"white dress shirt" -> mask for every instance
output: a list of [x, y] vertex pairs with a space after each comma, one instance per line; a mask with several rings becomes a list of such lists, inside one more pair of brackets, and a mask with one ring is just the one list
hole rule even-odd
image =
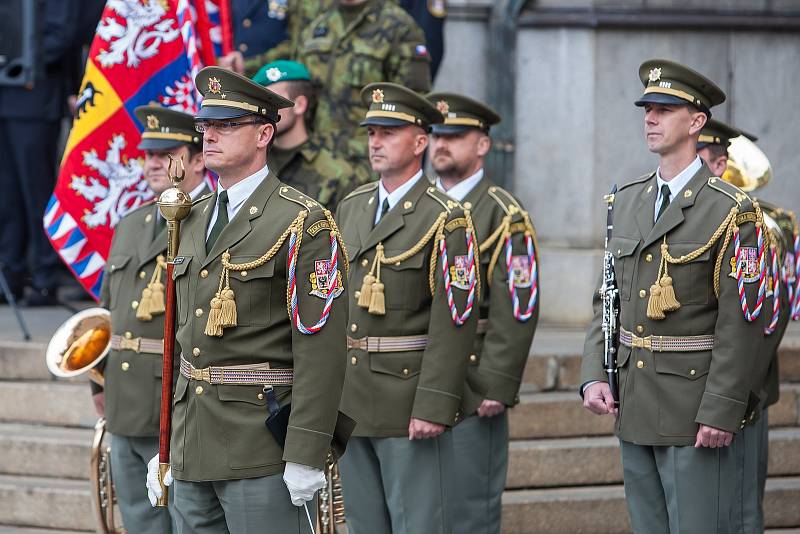
[[484, 175], [484, 171], [482, 167], [476, 173], [460, 182], [449, 189], [444, 187], [440, 178], [437, 178], [436, 185], [440, 190], [446, 192], [451, 197], [460, 202], [464, 201], [463, 200], [480, 181]]
[[204, 181], [203, 179], [200, 184], [194, 189], [190, 192], [189, 193], [190, 196], [193, 201], [197, 200], [203, 193], [206, 187], [205, 179]]
[[423, 175], [423, 171], [421, 169], [406, 182], [391, 193], [386, 190], [384, 186], [383, 181], [379, 181], [378, 192], [379, 190], [378, 206], [375, 217], [374, 223], [377, 225], [381, 217], [381, 207], [385, 199], [388, 199], [389, 209], [390, 210], [404, 197]]
[[660, 168], [656, 171], [657, 185], [657, 193], [654, 210], [654, 223], [658, 217], [658, 211], [661, 205], [662, 199], [661, 189], [664, 184], [667, 184], [670, 190], [670, 202], [674, 200], [678, 195], [686, 186], [691, 179], [702, 166], [701, 158], [697, 157], [692, 163], [672, 179], [668, 181], [663, 180], [660, 175]]
[[[217, 192], [227, 191], [228, 199], [227, 211], [228, 215], [228, 221], [231, 221], [245, 202], [269, 174], [269, 169], [267, 165], [255, 173], [235, 184], [228, 189], [224, 188], [221, 182], [217, 185]], [[219, 202], [219, 195], [217, 195], [217, 202], [208, 226], [206, 238], [208, 239], [216, 221], [217, 217]]]

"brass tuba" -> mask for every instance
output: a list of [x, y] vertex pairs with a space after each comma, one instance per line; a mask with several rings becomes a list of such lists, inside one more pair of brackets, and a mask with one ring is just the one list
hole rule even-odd
[[316, 534], [339, 534], [345, 530], [338, 527], [345, 524], [345, 515], [344, 502], [338, 464], [332, 452], [329, 452], [325, 464], [324, 472], [326, 477], [326, 485], [320, 491], [318, 499], [317, 512], [317, 530]]
[[92, 443], [90, 463], [90, 480], [92, 487], [91, 495], [97, 524], [97, 533], [102, 534], [110, 534], [125, 533], [124, 529], [117, 529], [115, 520], [114, 509], [116, 498], [113, 482], [110, 457], [111, 451], [110, 446], [104, 445], [103, 440], [106, 430], [106, 418], [100, 418], [95, 426], [95, 432]]
[[745, 134], [732, 139], [728, 148], [728, 166], [722, 177], [726, 181], [738, 187], [746, 192], [751, 192], [767, 184], [772, 179], [772, 170], [769, 160], [760, 148]]

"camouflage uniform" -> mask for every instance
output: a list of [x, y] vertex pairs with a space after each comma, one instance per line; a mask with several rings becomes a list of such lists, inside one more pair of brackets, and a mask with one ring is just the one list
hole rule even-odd
[[332, 9], [319, 16], [301, 35], [297, 60], [306, 65], [315, 83], [320, 89], [315, 128], [324, 146], [336, 154], [347, 158], [353, 164], [369, 168], [367, 157], [367, 140], [366, 129], [357, 127], [364, 116], [364, 107], [359, 97], [361, 89], [370, 83], [384, 81], [397, 83], [418, 92], [427, 92], [430, 88], [430, 62], [422, 30], [404, 10], [394, 3], [368, 0], [360, 14], [346, 27], [339, 9]]
[[269, 164], [271, 169], [285, 183], [313, 198], [330, 209], [335, 209], [338, 202], [357, 187], [369, 181], [369, 176], [360, 170], [356, 171], [348, 162], [337, 157], [314, 141], [308, 140], [299, 146], [289, 150], [283, 150], [276, 147], [271, 148]]

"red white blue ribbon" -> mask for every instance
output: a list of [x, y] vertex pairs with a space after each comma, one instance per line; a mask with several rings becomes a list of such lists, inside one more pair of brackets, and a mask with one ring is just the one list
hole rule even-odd
[[757, 225], [756, 231], [757, 235], [759, 274], [759, 287], [757, 301], [752, 313], [748, 306], [744, 283], [743, 263], [740, 260], [741, 251], [740, 242], [740, 236], [738, 226], [734, 226], [734, 234], [735, 248], [734, 253], [736, 260], [736, 276], [740, 301], [743, 314], [746, 321], [751, 322], [758, 318], [762, 310], [766, 292], [767, 272], [765, 262], [765, 248], [763, 236], [763, 231], [760, 225]]
[[793, 245], [794, 251], [794, 266], [795, 270], [794, 277], [794, 286], [787, 284], [788, 285], [791, 319], [796, 321], [800, 319], [800, 235], [795, 232]]
[[473, 306], [477, 283], [477, 274], [475, 260], [475, 240], [473, 232], [470, 228], [466, 228], [466, 237], [468, 249], [468, 264], [469, 272], [468, 274], [469, 286], [466, 305], [464, 312], [459, 314], [454, 300], [449, 270], [449, 264], [444, 236], [440, 238], [439, 245], [446, 296], [452, 319], [456, 326], [460, 326], [464, 324], [470, 316]]
[[773, 284], [772, 293], [773, 303], [772, 316], [769, 325], [764, 329], [765, 335], [770, 335], [776, 330], [780, 313], [780, 282], [782, 273], [778, 268], [778, 264], [776, 248], [772, 246], [771, 251], [771, 271], [773, 279]]
[[287, 265], [289, 285], [291, 319], [298, 331], [304, 334], [314, 334], [320, 331], [327, 322], [333, 302], [337, 295], [338, 275], [338, 243], [334, 232], [330, 232], [330, 244], [331, 258], [328, 264], [328, 271], [331, 282], [320, 318], [314, 325], [306, 327], [299, 318], [296, 276], [296, 267], [299, 251], [298, 234], [302, 232], [302, 226], [298, 230], [292, 231], [290, 235]]
[[514, 318], [520, 322], [526, 322], [531, 318], [538, 299], [538, 270], [532, 237], [530, 233], [526, 233], [525, 238], [528, 260], [529, 271], [528, 278], [531, 282], [530, 293], [525, 312], [520, 312], [520, 302], [516, 287], [512, 264], [512, 239], [511, 235], [507, 235], [505, 241], [505, 258], [507, 267], [508, 285], [509, 292], [512, 302]]

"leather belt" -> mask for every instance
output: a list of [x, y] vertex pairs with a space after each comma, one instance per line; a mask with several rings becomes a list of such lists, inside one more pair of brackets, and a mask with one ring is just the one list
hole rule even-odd
[[267, 385], [276, 386], [291, 385], [293, 381], [293, 369], [287, 368], [270, 369], [268, 363], [248, 365], [241, 365], [214, 367], [196, 368], [181, 355], [180, 374], [188, 379], [207, 382], [211, 384], [250, 385]]
[[488, 319], [479, 319], [477, 324], [476, 333], [477, 334], [485, 334], [487, 331], [488, 323]]
[[153, 339], [138, 337], [134, 338], [115, 334], [111, 336], [111, 349], [116, 350], [129, 350], [138, 353], [163, 354], [163, 339]]
[[427, 345], [428, 339], [428, 335], [416, 335], [414, 336], [372, 337], [366, 337], [358, 339], [347, 337], [347, 347], [363, 350], [369, 352], [398, 352], [423, 350]]
[[644, 337], [640, 337], [622, 328], [620, 330], [620, 341], [624, 346], [632, 348], [643, 348], [652, 352], [684, 352], [707, 351], [712, 350], [716, 338], [712, 335], [684, 336], [659, 336], [653, 335]]

